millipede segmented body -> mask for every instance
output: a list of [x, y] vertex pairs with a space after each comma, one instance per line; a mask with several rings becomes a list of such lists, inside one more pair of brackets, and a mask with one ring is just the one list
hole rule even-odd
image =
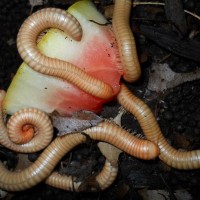
[[[12, 172], [8, 170], [0, 163], [0, 188], [11, 191], [15, 191], [24, 190], [29, 188], [48, 178], [51, 173], [62, 157], [74, 147], [86, 141], [86, 136], [80, 133], [75, 133], [73, 134], [69, 134], [61, 137], [57, 137], [42, 153], [38, 159], [30, 166], [22, 171], [18, 172]], [[157, 146], [150, 142], [138, 139], [134, 136], [130, 134], [116, 125], [106, 122], [104, 122], [97, 127], [94, 127], [86, 130], [85, 132], [91, 139], [105, 141], [130, 154], [140, 158], [147, 159], [151, 159], [156, 158], [159, 152]], [[98, 182], [101, 188], [107, 187], [108, 185], [112, 183], [116, 175], [117, 167], [113, 166], [107, 161], [102, 171], [97, 178], [97, 182]], [[57, 187], [62, 187], [59, 186], [60, 178], [58, 182], [56, 180], [58, 176], [53, 175], [54, 178], [49, 179], [48, 184], [54, 185], [58, 185]], [[141, 148], [139, 147], [145, 144], [145, 148]], [[104, 178], [110, 175], [108, 179]], [[105, 181], [107, 181], [107, 186], [105, 185]], [[116, 138], [116, 134], [118, 135]]]
[[62, 30], [66, 32], [71, 38], [75, 40], [80, 41], [82, 36], [82, 30], [80, 25], [78, 21], [70, 14], [60, 9], [52, 8], [47, 8], [38, 11], [25, 20], [20, 29], [17, 38], [17, 45], [19, 53], [24, 61], [26, 63], [33, 69], [41, 73], [64, 79], [71, 83], [75, 85], [82, 90], [92, 95], [102, 99], [110, 99], [114, 94], [112, 87], [105, 83], [89, 75], [85, 72], [79, 68], [68, 62], [53, 58], [48, 57], [39, 52], [36, 46], [36, 41], [39, 34], [44, 30], [48, 28], [57, 28]]
[[140, 65], [138, 59], [135, 41], [134, 37], [129, 25], [130, 14], [132, 5], [132, 0], [115, 0], [114, 12], [113, 17], [113, 28], [117, 41], [119, 49], [120, 54], [120, 58], [123, 65], [123, 69], [124, 73], [123, 77], [126, 81], [131, 82], [138, 80], [141, 74], [141, 70]]
[[86, 183], [81, 181], [76, 181], [76, 177], [71, 176], [67, 175], [62, 175], [57, 172], [53, 172], [46, 180], [45, 183], [53, 187], [69, 191], [74, 191], [78, 192], [87, 191], [93, 191], [104, 190], [110, 186], [114, 181], [118, 173], [118, 164], [113, 165], [113, 163], [107, 160], [106, 160], [103, 168], [100, 172], [95, 178], [94, 181], [96, 182], [94, 182], [91, 187], [91, 183], [87, 188], [87, 181]]
[[[18, 152], [27, 153], [35, 152], [40, 150], [44, 148], [51, 142], [53, 135], [53, 128], [52, 123], [48, 116], [41, 111], [35, 108], [25, 108], [20, 110], [13, 115], [9, 120], [7, 124], [8, 128], [5, 126], [3, 118], [2, 108], [1, 107], [0, 114], [0, 144], [1, 144], [10, 149]], [[1, 100], [0, 107], [5, 94], [3, 91], [0, 91]], [[27, 141], [27, 137], [31, 140], [29, 141], [28, 139]], [[23, 130], [23, 127], [25, 127], [25, 130]]]
[[24, 190], [30, 188], [44, 180], [50, 175], [55, 167], [63, 156], [74, 147], [81, 143], [85, 141], [85, 136], [84, 136], [80, 134], [75, 134], [71, 135], [67, 135], [66, 137], [58, 137], [45, 149], [37, 160], [31, 165], [27, 168], [19, 172], [16, 172], [8, 171], [2, 163], [0, 165], [0, 188], [10, 191], [17, 191]]
[[[167, 164], [175, 168], [182, 169], [196, 169], [200, 168], [200, 151], [182, 152], [178, 151], [169, 145], [163, 136], [154, 115], [145, 103], [135, 96], [122, 83], [120, 92], [117, 96], [119, 103], [136, 117], [145, 135], [148, 140], [142, 140], [129, 133], [125, 130], [113, 123], [105, 121], [94, 127], [84, 130], [84, 134], [80, 133], [68, 134], [57, 138], [44, 150], [36, 161], [27, 168], [19, 172], [11, 172], [0, 162], [0, 188], [11, 191], [18, 191], [30, 188], [43, 181], [52, 186], [62, 189], [74, 191], [82, 191], [82, 186], [85, 182], [74, 182], [73, 176], [62, 175], [52, 171], [64, 155], [78, 145], [86, 141], [86, 135], [92, 139], [103, 141], [109, 143], [134, 157], [147, 160], [153, 159], [159, 156]], [[46, 8], [35, 13], [26, 20], [20, 29], [17, 40], [17, 44], [20, 55], [29, 66], [38, 72], [64, 79], [78, 87], [82, 90], [94, 96], [104, 99], [109, 99], [114, 95], [111, 87], [103, 82], [88, 75], [83, 71], [70, 63], [53, 58], [46, 57], [37, 50], [36, 41], [39, 34], [44, 30], [51, 27], [58, 28], [66, 32], [73, 40], [80, 41], [82, 36], [82, 30], [80, 25], [76, 19], [68, 13], [59, 9]], [[8, 123], [8, 130], [4, 124], [3, 114], [0, 110], [0, 143], [6, 147], [18, 152], [31, 152], [40, 150], [51, 141], [52, 135], [52, 125], [48, 117], [43, 113], [35, 108], [26, 108], [15, 113]], [[120, 53], [120, 58], [123, 64], [124, 70], [124, 79], [129, 82], [137, 80], [140, 76], [141, 72], [136, 50], [135, 45], [135, 41], [128, 23], [130, 14], [131, 4], [131, 0], [115, 0], [115, 4], [113, 20], [113, 26], [117, 41]], [[101, 190], [106, 189], [115, 180], [118, 169], [118, 164], [107, 159], [101, 172], [94, 178]], [[41, 139], [34, 140], [34, 138], [40, 138], [41, 129], [43, 133], [48, 132], [42, 137], [49, 138], [47, 143], [42, 144]], [[5, 93], [4, 91], [0, 91], [0, 103], [2, 103]], [[29, 145], [34, 142], [37, 147]], [[14, 133], [19, 131], [19, 136]], [[32, 138], [31, 142], [25, 143]], [[22, 133], [26, 133], [25, 137]]]
[[167, 140], [165, 139], [155, 118], [152, 112], [148, 106], [141, 100], [132, 94], [125, 85], [122, 84], [120, 92], [117, 97], [118, 100], [121, 105], [135, 116], [139, 123], [147, 139], [153, 142], [159, 146], [160, 152], [159, 158], [165, 163], [170, 166], [179, 169], [199, 169], [200, 167], [200, 150], [186, 151], [179, 151], [174, 148], [168, 144]]
[[128, 154], [138, 158], [148, 160], [156, 158], [158, 156], [159, 152], [158, 146], [149, 141], [140, 139], [127, 132], [127, 131], [118, 126], [113, 123], [109, 122], [103, 122], [98, 125], [89, 129], [85, 130], [84, 132], [89, 135], [92, 139], [97, 140], [103, 141], [111, 144], [115, 146], [123, 151], [128, 153]]
[[[19, 172], [12, 172], [8, 170], [0, 163], [0, 187], [6, 190], [15, 191], [27, 189], [35, 185], [49, 177], [49, 176], [62, 157], [74, 147], [86, 141], [86, 136], [80, 133], [75, 133], [73, 134], [69, 134], [61, 137], [57, 137], [42, 153], [38, 159], [29, 167]], [[118, 126], [110, 122], [104, 122], [95, 127], [89, 128], [84, 131], [91, 139], [96, 140], [105, 141], [130, 154], [139, 158], [146, 159], [151, 159], [156, 158], [159, 152], [158, 147], [149, 141], [141, 140], [130, 134]], [[101, 173], [97, 177], [97, 181], [101, 189], [112, 183], [116, 175], [117, 167], [108, 161], [107, 161]], [[58, 176], [53, 175], [54, 178], [50, 178], [47, 182], [52, 185], [58, 185], [59, 180], [56, 182]], [[5, 94], [2, 90], [0, 93], [0, 105], [2, 104], [3, 98]], [[3, 125], [3, 118], [1, 118], [0, 124]], [[3, 137], [6, 137], [6, 133], [2, 133]], [[2, 132], [2, 126], [1, 128], [1, 134]], [[4, 128], [5, 132], [6, 130], [5, 126]], [[106, 186], [105, 182], [108, 182]], [[50, 127], [46, 127], [47, 129]], [[27, 122], [23, 121], [25, 123]]]

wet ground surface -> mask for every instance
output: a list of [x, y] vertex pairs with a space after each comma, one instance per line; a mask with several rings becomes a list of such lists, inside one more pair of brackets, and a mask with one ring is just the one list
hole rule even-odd
[[[169, 53], [166, 49], [159, 46], [134, 29], [138, 43], [139, 54], [142, 65], [143, 75], [140, 81], [136, 83], [127, 85], [131, 91], [132, 91], [149, 105], [154, 113], [165, 136], [175, 148], [190, 150], [200, 148], [200, 81], [198, 80], [180, 85], [164, 92], [156, 93], [147, 90], [148, 77], [152, 62], [157, 62], [162, 63], [167, 62], [174, 71], [187, 73], [193, 71], [200, 66], [198, 62], [184, 58], [174, 54]], [[147, 190], [163, 190], [167, 192], [168, 196], [161, 195], [160, 199], [178, 199], [174, 195], [174, 191], [180, 189], [186, 190], [191, 195], [191, 199], [199, 199], [200, 195], [199, 191], [200, 185], [200, 174], [199, 170], [182, 171], [173, 169], [165, 165], [158, 159], [151, 161], [144, 161], [136, 159], [122, 152], [119, 159], [119, 163], [120, 169], [116, 180], [113, 185], [103, 192], [91, 193], [81, 193], [69, 192], [53, 188], [42, 183], [33, 188], [26, 191], [15, 193], [9, 193], [6, 199], [81, 199], [85, 200], [96, 199], [100, 200], [107, 199], [148, 199], [143, 197]], [[32, 9], [28, 1], [20, 0], [9, 1], [3, 0], [0, 3], [0, 20], [1, 24], [0, 39], [0, 89], [7, 89], [18, 67], [22, 61], [16, 49], [16, 36], [19, 28], [23, 21], [31, 12], [44, 7], [57, 7], [65, 9], [74, 1], [66, 1], [62, 0], [56, 1], [44, 0], [42, 6], [36, 6]], [[98, 173], [104, 162], [104, 158], [101, 154], [93, 141], [89, 141], [87, 144], [81, 145], [72, 151], [70, 155], [66, 155], [61, 164], [56, 168], [61, 171], [79, 177], [81, 179], [92, 173]], [[141, 7], [137, 6], [131, 18], [138, 28], [143, 18], [151, 16], [151, 20], [156, 20], [156, 23], [163, 20], [163, 10], [159, 7]], [[142, 132], [139, 126], [133, 117], [127, 112], [122, 118], [122, 126], [136, 134], [142, 136]], [[0, 156], [1, 160], [6, 160], [9, 168], [13, 168], [16, 165], [18, 156], [17, 154], [0, 146]], [[106, 105], [101, 113], [103, 117], [107, 118], [114, 117], [118, 112], [119, 105], [115, 101]], [[184, 2], [185, 8], [200, 14], [200, 4], [197, 0], [185, 1]], [[198, 20], [189, 17], [189, 30], [198, 30], [199, 24]], [[99, 9], [103, 10], [106, 1], [97, 1]], [[29, 158], [32, 162], [36, 159], [39, 153], [29, 154]], [[199, 41], [198, 34], [195, 40]], [[164, 59], [167, 54], [168, 56]]]

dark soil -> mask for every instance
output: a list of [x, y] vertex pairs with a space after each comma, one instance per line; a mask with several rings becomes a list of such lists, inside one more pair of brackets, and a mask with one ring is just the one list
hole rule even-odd
[[[185, 83], [177, 87], [155, 95], [149, 91], [147, 98], [146, 91], [150, 67], [152, 62], [158, 62], [162, 63], [167, 62], [174, 71], [187, 73], [195, 70], [200, 65], [197, 60], [190, 58], [180, 51], [170, 51], [162, 41], [156, 43], [154, 36], [148, 34], [151, 26], [159, 27], [160, 38], [167, 37], [164, 33], [163, 29], [169, 33], [175, 32], [168, 24], [163, 7], [153, 6], [145, 5], [147, 6], [137, 6], [131, 16], [131, 22], [136, 38], [140, 60], [142, 64], [143, 76], [137, 83], [127, 85], [132, 91], [149, 105], [154, 113], [165, 136], [175, 148], [189, 150], [196, 149], [200, 149], [200, 80]], [[193, 199], [200, 199], [200, 170], [188, 170], [184, 171], [173, 169], [165, 165], [158, 159], [151, 161], [145, 161], [136, 159], [122, 152], [119, 161], [120, 169], [116, 180], [113, 185], [104, 191], [93, 193], [83, 193], [69, 192], [53, 188], [42, 183], [28, 190], [9, 194], [6, 199], [38, 199], [80, 199], [84, 200], [97, 199], [101, 200], [112, 199], [143, 199], [140, 192], [144, 190], [156, 190], [161, 189], [169, 192], [169, 199], [177, 199], [174, 195], [175, 190], [180, 189], [187, 190], [191, 195]], [[44, 7], [57, 7], [65, 9], [75, 1], [63, 0], [44, 0], [42, 6], [36, 6], [32, 9], [28, 1], [20, 0], [6, 1], [8, 0], [0, 0], [0, 20], [1, 24], [0, 39], [0, 89], [7, 89], [22, 60], [18, 54], [16, 46], [16, 38], [18, 30], [25, 18], [28, 17], [31, 11], [33, 12]], [[100, 152], [93, 141], [88, 141], [88, 143], [81, 145], [73, 150], [71, 154], [63, 158], [62, 164], [56, 168], [62, 172], [78, 176], [80, 180], [88, 176], [92, 173], [97, 173], [103, 165], [104, 159]], [[122, 118], [122, 126], [143, 137], [142, 131], [133, 117], [127, 112]], [[181, 39], [183, 40], [188, 37], [189, 33], [196, 31], [196, 35], [191, 39], [198, 43], [200, 38], [198, 33], [200, 22], [192, 17], [187, 15], [186, 19], [188, 25], [187, 33]], [[18, 155], [11, 151], [0, 146], [0, 156], [1, 160], [7, 160], [7, 164], [10, 169], [16, 166]], [[119, 106], [115, 101], [105, 105], [101, 115], [107, 118], [113, 117], [117, 114]], [[196, 13], [200, 13], [200, 2], [197, 0], [183, 0], [183, 4], [184, 8]], [[108, 6], [113, 1], [94, 1], [102, 12], [107, 4]], [[32, 162], [36, 159], [39, 153], [29, 154], [29, 158]], [[177, 40], [168, 40], [177, 44]], [[143, 27], [148, 25], [148, 30]], [[181, 36], [177, 32], [177, 37]]]

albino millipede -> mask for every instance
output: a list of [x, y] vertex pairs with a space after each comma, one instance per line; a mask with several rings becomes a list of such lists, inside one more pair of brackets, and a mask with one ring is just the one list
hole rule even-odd
[[[42, 153], [38, 159], [29, 167], [19, 172], [12, 172], [8, 170], [0, 163], [0, 188], [10, 191], [18, 191], [27, 189], [32, 187], [47, 178], [51, 173], [62, 157], [74, 147], [83, 142], [87, 139], [84, 135], [80, 133], [75, 133], [73, 134], [69, 134], [61, 137], [57, 137]], [[127, 140], [120, 141], [124, 135], [124, 131], [120, 127], [114, 126], [112, 127], [110, 123], [104, 123], [99, 129], [95, 130], [95, 126], [86, 132], [92, 139], [99, 140], [103, 140], [107, 138], [106, 134], [109, 133], [109, 141], [112, 145], [116, 146], [120, 149], [120, 145], [123, 150], [127, 150], [131, 155], [135, 155], [134, 151], [138, 151], [138, 145], [134, 145], [132, 141], [137, 142], [138, 139], [135, 140], [135, 136], [132, 135], [128, 138], [130, 145], [125, 144]], [[158, 150], [157, 146], [152, 143], [147, 141], [150, 147], [146, 147], [145, 151], [148, 155], [152, 154], [148, 151], [154, 151], [154, 155], [151, 155], [151, 159], [155, 158], [158, 154]], [[106, 167], [97, 179], [100, 184], [105, 181], [103, 180], [105, 173], [110, 173], [107, 164]], [[122, 133], [120, 136], [116, 137], [115, 132], [110, 132], [118, 129], [121, 129]], [[113, 170], [112, 176], [109, 177], [114, 179], [116, 168], [112, 168], [111, 171]], [[147, 159], [150, 159], [148, 156], [143, 156]], [[104, 129], [109, 129], [108, 132]], [[110, 182], [114, 181], [111, 178]], [[144, 146], [143, 142], [141, 146]]]
[[68, 62], [60, 60], [55, 58], [51, 58], [44, 55], [37, 50], [36, 43], [37, 38], [40, 33], [44, 30], [48, 28], [57, 28], [62, 30], [66, 32], [73, 39], [79, 41], [81, 40], [82, 32], [81, 26], [75, 18], [70, 14], [60, 9], [52, 8], [47, 8], [38, 11], [27, 18], [20, 28], [17, 39], [17, 46], [19, 53], [24, 61], [26, 63], [33, 69], [39, 72], [44, 74], [53, 76], [64, 79], [68, 81], [76, 86], [82, 90], [92, 95], [102, 99], [110, 99], [114, 94], [112, 87], [105, 83], [89, 75], [85, 72], [79, 68]]
[[113, 164], [114, 163], [107, 161], [109, 160], [106, 160], [103, 168], [101, 172], [97, 175], [96, 180], [96, 181], [98, 184], [101, 190], [104, 190], [110, 186], [114, 181], [115, 180], [118, 173], [118, 165], [117, 163]]
[[[6, 190], [15, 191], [24, 190], [29, 188], [37, 184], [47, 178], [51, 173], [62, 157], [74, 147], [86, 140], [85, 135], [78, 133], [73, 134], [69, 134], [62, 137], [58, 137], [44, 150], [40, 156], [32, 165], [25, 169], [19, 172], [12, 172], [6, 169], [3, 164], [0, 164], [0, 188]], [[150, 142], [138, 139], [134, 136], [130, 134], [116, 125], [109, 122], [104, 122], [96, 127], [90, 128], [85, 130], [85, 134], [88, 134], [92, 139], [97, 140], [102, 140], [108, 142], [113, 145], [131, 155], [144, 159], [153, 159], [158, 155], [159, 151], [157, 146]], [[8, 142], [7, 129], [4, 127], [2, 113], [1, 111], [0, 129], [1, 131], [0, 137], [1, 135], [0, 141], [3, 141], [3, 145], [7, 146], [12, 142]], [[0, 91], [0, 104], [1, 104], [5, 95], [5, 91]], [[100, 184], [105, 180], [102, 174], [96, 179], [99, 180]], [[103, 174], [109, 172], [106, 167], [104, 171], [103, 169]], [[111, 178], [115, 176], [111, 173], [112, 174]], [[50, 127], [45, 127], [48, 129]], [[112, 181], [112, 179], [109, 180]]]
[[[5, 126], [3, 118], [2, 108], [1, 107], [0, 114], [0, 144], [1, 144], [10, 149], [19, 152], [26, 153], [35, 152], [40, 150], [44, 148], [51, 142], [53, 135], [53, 127], [51, 121], [48, 116], [41, 111], [35, 108], [25, 108], [20, 110], [13, 115], [9, 120], [7, 124], [8, 128]], [[0, 108], [2, 105], [2, 101], [5, 95], [4, 91], [0, 90]], [[29, 139], [32, 139], [29, 141], [24, 141], [27, 139], [26, 130], [32, 135], [28, 135]], [[23, 130], [24, 126], [26, 128]], [[24, 135], [25, 133], [25, 137], [24, 139]]]
[[119, 156], [122, 152], [121, 150], [114, 146], [106, 142], [99, 142], [98, 145], [99, 149], [106, 159], [104, 166], [100, 173], [96, 176], [96, 182], [98, 183], [98, 187], [102, 189], [100, 190], [104, 190], [110, 186], [115, 180], [118, 173], [118, 164]]
[[[65, 30], [66, 28], [62, 26], [58, 22], [59, 18], [57, 9], [47, 9], [37, 12], [27, 19], [22, 26], [19, 32], [17, 42], [19, 52], [26, 63], [39, 72], [52, 75], [56, 74], [58, 77], [66, 79], [90, 94], [106, 99], [112, 97], [112, 89], [108, 86], [107, 88], [104, 83], [89, 76], [76, 67], [69, 63], [46, 57], [39, 53], [36, 49], [36, 40], [39, 33], [43, 30], [50, 27], [56, 27]], [[16, 191], [30, 188], [48, 177], [61, 158], [70, 150], [75, 146], [85, 141], [85, 136], [78, 134], [74, 134], [57, 138], [48, 146], [37, 160], [37, 161], [27, 168], [19, 172], [10, 172], [2, 165], [0, 165], [0, 187], [6, 190]], [[141, 140], [130, 134], [116, 125], [106, 122], [105, 122], [96, 127], [91, 128], [85, 131], [93, 140], [102, 140], [110, 143], [133, 156], [144, 159], [154, 159], [159, 153], [158, 147], [149, 141]], [[102, 189], [109, 186], [114, 180], [117, 173], [117, 168], [112, 166], [109, 162], [106, 162], [102, 172], [98, 175], [96, 179]], [[48, 12], [50, 12], [51, 19], [54, 19], [52, 16], [55, 12], [55, 21], [50, 24], [46, 24], [48, 17]], [[75, 39], [79, 40], [81, 37], [81, 33], [79, 25], [75, 29], [76, 35]], [[52, 66], [50, 61], [55, 61], [59, 64]], [[67, 33], [73, 37], [74, 33], [70, 34], [70, 30], [68, 26]], [[41, 63], [36, 59], [41, 58], [45, 62]], [[68, 15], [66, 20], [70, 21], [72, 17]], [[94, 91], [93, 85], [97, 86], [95, 92]], [[136, 79], [131, 73], [131, 79]], [[63, 19], [63, 13], [60, 19]], [[108, 185], [104, 185], [106, 181]], [[118, 35], [118, 38], [123, 36]], [[124, 69], [126, 71], [130, 68]], [[75, 75], [79, 73], [79, 76]], [[123, 47], [119, 45], [120, 48]]]
[[70, 191], [82, 192], [85, 191], [93, 191], [104, 190], [110, 186], [114, 181], [118, 173], [118, 160], [119, 156], [122, 151], [110, 144], [104, 142], [100, 142], [99, 141], [98, 146], [101, 152], [104, 156], [106, 158], [105, 163], [102, 169], [97, 175], [97, 176], [93, 178], [93, 182], [89, 180], [89, 185], [87, 179], [82, 182], [80, 181], [76, 181], [76, 177], [75, 177], [68, 175], [62, 175], [57, 172], [53, 172], [46, 180], [45, 183], [54, 187], [65, 190]]
[[121, 105], [136, 117], [147, 139], [153, 142], [159, 146], [160, 152], [159, 158], [165, 163], [170, 166], [174, 168], [181, 169], [199, 169], [200, 167], [200, 150], [186, 151], [179, 151], [174, 148], [168, 144], [168, 143], [162, 134], [162, 133], [158, 124], [152, 112], [148, 106], [141, 100], [132, 94], [124, 84], [123, 85], [122, 83], [120, 92], [117, 97], [118, 100]]
[[[51, 173], [62, 157], [74, 147], [81, 143], [85, 142], [86, 138], [83, 134], [77, 133], [69, 134], [61, 137], [57, 137], [42, 153], [38, 159], [29, 167], [19, 172], [12, 172], [6, 169], [4, 165], [0, 163], [0, 188], [10, 191], [18, 191], [27, 189], [32, 187], [47, 178]], [[107, 122], [103, 122], [100, 126], [91, 128], [85, 131], [92, 139], [97, 140], [102, 140], [107, 141], [108, 137], [108, 142], [120, 149], [120, 148], [127, 153], [141, 157], [144, 159], [152, 159], [156, 157], [159, 152], [157, 146], [152, 143], [148, 141], [143, 141], [139, 142], [140, 139], [135, 138], [135, 136], [129, 134], [125, 131], [116, 125], [111, 125], [113, 124]], [[106, 168], [110, 166], [104, 166], [106, 167], [97, 179], [101, 185], [104, 181], [105, 173], [110, 173], [108, 168]], [[111, 178], [114, 178], [116, 168], [111, 168], [111, 174], [109, 181], [113, 181]], [[138, 142], [141, 144], [134, 144]], [[54, 180], [51, 182], [53, 185]], [[126, 136], [129, 135], [129, 137]], [[143, 154], [146, 153], [146, 155]]]
[[81, 181], [77, 182], [75, 177], [68, 175], [62, 175], [57, 172], [53, 172], [45, 181], [45, 183], [55, 188], [56, 188], [68, 191], [74, 191], [78, 192], [79, 187], [82, 183]]
[[[66, 175], [62, 175], [57, 172], [53, 172], [45, 181], [45, 183], [53, 187], [69, 191], [83, 192], [84, 191], [97, 191], [99, 187], [99, 189], [104, 190], [110, 186], [114, 181], [117, 175], [118, 171], [118, 166], [117, 164], [113, 165], [110, 161], [106, 160], [103, 168], [95, 178], [96, 183], [94, 183], [94, 187], [90, 185], [91, 189], [87, 187], [87, 183], [79, 181], [80, 182], [76, 182], [76, 178], [72, 176]], [[98, 188], [95, 187], [99, 186], [98, 187]]]
[[[117, 97], [119, 103], [136, 117], [146, 137], [149, 141], [140, 139], [130, 134], [115, 124], [106, 121], [84, 131], [91, 139], [103, 141], [110, 143], [128, 154], [138, 158], [147, 160], [156, 158], [158, 155], [163, 162], [175, 168], [182, 169], [200, 169], [200, 150], [196, 150], [188, 152], [182, 152], [175, 149], [169, 145], [163, 135], [153, 114], [147, 105], [143, 101], [136, 97], [122, 83], [120, 92]], [[113, 96], [113, 91], [111, 87], [103, 82], [88, 75], [83, 71], [70, 63], [56, 59], [50, 58], [43, 55], [36, 49], [36, 40], [40, 32], [47, 28], [55, 27], [63, 30], [76, 41], [80, 41], [82, 36], [82, 30], [80, 25], [74, 17], [64, 11], [53, 8], [49, 8], [38, 11], [28, 18], [21, 27], [18, 35], [17, 44], [20, 55], [28, 65], [38, 72], [62, 78], [70, 82], [86, 92], [97, 97], [104, 99], [108, 99]], [[0, 188], [11, 191], [25, 190], [35, 185], [44, 180], [52, 186], [67, 190], [81, 191], [84, 182], [74, 182], [73, 177], [69, 176], [62, 176], [56, 172], [51, 173], [62, 157], [74, 147], [86, 141], [86, 135], [79, 133], [75, 133], [56, 138], [42, 153], [36, 161], [29, 167], [19, 172], [12, 172], [6, 169], [4, 165], [0, 162]], [[140, 77], [141, 71], [137, 56], [135, 45], [135, 41], [128, 23], [132, 0], [127, 0], [123, 1], [115, 0], [114, 14], [113, 19], [113, 26], [117, 41], [124, 70], [124, 79], [129, 82], [135, 81]], [[36, 113], [41, 112], [33, 108], [21, 110], [14, 115], [8, 123], [8, 129], [4, 126], [3, 114], [0, 110], [0, 143], [5, 146], [13, 150], [20, 152], [31, 152], [36, 150], [33, 147], [29, 148], [29, 143], [20, 145], [12, 142], [9, 138], [18, 143], [24, 143], [26, 139], [17, 138], [14, 134], [18, 125], [13, 123], [19, 120], [25, 121], [21, 128], [20, 124], [18, 129], [31, 134], [26, 137], [32, 137], [33, 132], [38, 134], [34, 138], [39, 135], [40, 129], [37, 123], [37, 120], [33, 119], [31, 113]], [[117, 164], [106, 160], [105, 164], [102, 170], [95, 179], [99, 186], [102, 190], [108, 187], [114, 181], [117, 174], [118, 168]], [[52, 138], [52, 126], [46, 117], [42, 117], [46, 124], [44, 129], [49, 130], [46, 132], [51, 132]], [[5, 93], [0, 90], [0, 102], [2, 102]], [[26, 116], [30, 116], [30, 121], [26, 121]], [[37, 145], [42, 145], [40, 141], [37, 141]], [[43, 121], [40, 116], [40, 124]], [[10, 132], [8, 137], [8, 130]]]
[[67, 135], [63, 137], [58, 137], [46, 148], [35, 162], [24, 170], [17, 172], [10, 171], [7, 169], [5, 167], [1, 162], [0, 165], [0, 188], [1, 188], [8, 191], [19, 191], [27, 189], [32, 187], [47, 178], [51, 173], [62, 157], [69, 151], [74, 147], [81, 143], [85, 141], [86, 137], [84, 135], [80, 134], [70, 134], [72, 135]]
[[126, 81], [131, 82], [135, 81], [139, 78], [141, 74], [141, 70], [140, 65], [138, 59], [137, 53], [134, 36], [133, 35], [129, 25], [129, 21], [132, 4], [132, 0], [115, 0], [114, 10], [113, 17], [113, 27], [114, 33], [116, 37], [119, 49], [120, 54], [120, 58], [123, 65], [124, 74], [123, 77]]
[[88, 134], [93, 140], [98, 140], [103, 141], [109, 143], [113, 145], [119, 149], [137, 158], [148, 160], [156, 158], [158, 156], [159, 152], [158, 146], [149, 141], [140, 139], [134, 136], [114, 123], [105, 121], [101, 123], [94, 127], [85, 130], [84, 133]]

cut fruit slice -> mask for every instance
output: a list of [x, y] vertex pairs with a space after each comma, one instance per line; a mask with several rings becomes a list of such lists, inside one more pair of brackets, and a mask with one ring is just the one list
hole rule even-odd
[[[42, 38], [38, 44], [38, 49], [47, 56], [56, 58], [70, 62], [84, 70], [89, 74], [107, 83], [112, 86], [115, 95], [118, 93], [120, 87], [119, 82], [122, 74], [121, 71], [121, 64], [118, 57], [118, 51], [115, 38], [111, 28], [102, 14], [97, 11], [93, 3], [87, 0], [85, 1], [80, 1], [71, 6], [68, 10], [79, 22], [81, 24], [83, 31], [83, 35], [80, 42], [75, 41], [68, 37], [63, 31], [51, 28], [46, 35]], [[70, 115], [75, 112], [81, 110], [87, 110], [95, 112], [100, 112], [102, 105], [107, 101], [96, 98], [80, 90], [75, 86], [61, 79], [41, 74], [33, 70], [24, 63], [22, 63], [7, 92], [3, 105], [4, 112], [8, 114], [12, 114], [18, 110], [25, 107], [35, 107], [42, 110], [47, 113], [57, 112], [61, 115]]]

